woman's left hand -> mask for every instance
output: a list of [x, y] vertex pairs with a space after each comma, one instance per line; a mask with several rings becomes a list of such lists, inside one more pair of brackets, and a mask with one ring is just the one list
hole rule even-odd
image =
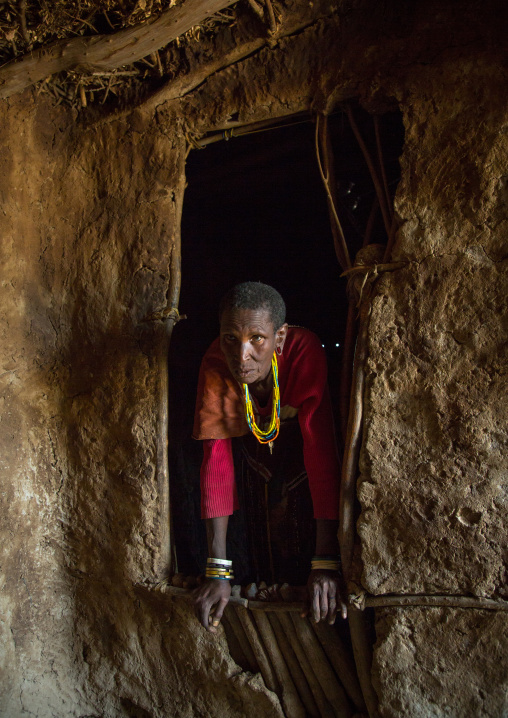
[[326, 621], [331, 625], [335, 622], [336, 614], [339, 607], [343, 619], [347, 619], [347, 606], [345, 598], [345, 593], [341, 590], [343, 582], [340, 573], [335, 571], [311, 570], [307, 584], [308, 592], [308, 605], [302, 617], [308, 616], [309, 612], [315, 622]]

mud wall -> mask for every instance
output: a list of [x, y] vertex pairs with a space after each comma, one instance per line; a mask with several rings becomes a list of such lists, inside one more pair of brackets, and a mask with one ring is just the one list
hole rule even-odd
[[[0, 712], [1, 716], [130, 716], [167, 715], [167, 707], [182, 716], [205, 712], [205, 701], [213, 714], [229, 715], [222, 702], [236, 706], [234, 713], [250, 714], [248, 696], [260, 694], [256, 705], [265, 715], [278, 715], [278, 704], [267, 694], [259, 679], [241, 675], [229, 657], [201, 635], [185, 607], [172, 606], [141, 587], [158, 581], [164, 552], [161, 542], [167, 517], [161, 502], [156, 473], [160, 376], [156, 358], [160, 336], [154, 325], [143, 321], [149, 314], [166, 306], [171, 254], [178, 237], [183, 191], [183, 144], [178, 135], [120, 122], [84, 131], [63, 111], [26, 98], [1, 108], [0, 230], [2, 238], [1, 360], [2, 408], [0, 423], [2, 449], [0, 630], [2, 673]], [[194, 686], [206, 681], [207, 693], [195, 695]]]
[[[406, 121], [406, 142], [402, 164], [403, 173], [396, 206], [402, 224], [393, 258], [407, 262], [406, 268], [380, 281], [371, 319], [366, 405], [367, 419], [358, 492], [362, 507], [358, 528], [361, 539], [364, 587], [373, 594], [406, 593], [468, 595], [507, 599], [508, 589], [506, 559], [507, 422], [506, 393], [508, 259], [506, 181], [508, 115], [501, 95], [506, 73], [481, 60], [466, 62], [451, 57], [438, 76], [434, 69], [415, 73], [399, 96]], [[456, 609], [381, 610], [374, 667], [383, 715], [501, 716], [508, 710], [506, 694], [508, 629], [508, 614]], [[381, 689], [390, 682], [390, 692]]]
[[[229, 118], [258, 119], [303, 109], [330, 109], [339, 100], [359, 96], [369, 108], [399, 104], [405, 117], [406, 137], [397, 207], [401, 222], [394, 253], [407, 267], [379, 281], [371, 322], [365, 432], [359, 486], [363, 587], [371, 593], [453, 593], [506, 597], [505, 548], [506, 410], [502, 401], [502, 353], [506, 338], [506, 112], [502, 98], [506, 81], [496, 47], [497, 25], [470, 2], [460, 21], [430, 4], [416, 18], [358, 3], [358, 11], [324, 18], [210, 78], [193, 93], [123, 119], [90, 126], [30, 95], [0, 106], [1, 361], [1, 470], [2, 584], [0, 588], [2, 680], [0, 714], [7, 716], [104, 716], [281, 715], [278, 703], [257, 678], [241, 672], [228, 656], [222, 640], [213, 641], [196, 626], [188, 609], [151, 591], [164, 563], [165, 514], [156, 470], [160, 375], [156, 359], [162, 336], [146, 316], [166, 306], [172, 251], [177, 241], [183, 194], [184, 134], [226, 124]], [[445, 609], [378, 610], [373, 676], [383, 716], [503, 716], [507, 631], [505, 614]]]

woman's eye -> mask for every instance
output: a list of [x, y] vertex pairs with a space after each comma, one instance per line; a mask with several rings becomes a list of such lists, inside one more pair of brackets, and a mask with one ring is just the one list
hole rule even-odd
[[263, 337], [259, 335], [255, 335], [252, 337], [252, 341], [257, 342], [258, 342], [262, 341]]
[[234, 335], [225, 335], [224, 338], [228, 343], [233, 343], [235, 340], [236, 339]]

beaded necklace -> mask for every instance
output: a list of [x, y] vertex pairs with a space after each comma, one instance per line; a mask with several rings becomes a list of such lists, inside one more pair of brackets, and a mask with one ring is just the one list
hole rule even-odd
[[270, 453], [272, 453], [274, 440], [277, 438], [280, 426], [280, 393], [278, 379], [278, 369], [276, 353], [275, 350], [271, 362], [273, 377], [272, 412], [269, 428], [265, 431], [261, 430], [256, 424], [250, 392], [247, 384], [243, 384], [243, 388], [246, 418], [249, 428], [256, 438], [262, 444], [268, 444], [270, 449]]

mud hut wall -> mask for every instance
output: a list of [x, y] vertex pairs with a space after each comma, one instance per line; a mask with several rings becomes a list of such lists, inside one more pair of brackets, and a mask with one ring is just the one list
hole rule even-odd
[[232, 661], [221, 638], [214, 641], [199, 628], [188, 607], [173, 605], [167, 597], [147, 590], [160, 579], [161, 542], [168, 517], [160, 497], [156, 467], [160, 375], [157, 360], [160, 333], [143, 319], [166, 306], [171, 255], [177, 241], [184, 186], [184, 145], [177, 121], [168, 132], [137, 117], [86, 129], [68, 113], [28, 96], [0, 107], [0, 231], [2, 239], [1, 364], [2, 397], [1, 430], [1, 552], [0, 628], [1, 656], [0, 715], [10, 717], [118, 716], [225, 715], [224, 704], [236, 715], [281, 716], [278, 699], [267, 691], [258, 676], [244, 675]]
[[[501, 165], [483, 160], [502, 157], [503, 116], [497, 96], [499, 60], [469, 47], [455, 53], [456, 69], [467, 66], [477, 81], [441, 86], [444, 75], [455, 70], [450, 55], [442, 55], [421, 74], [408, 70], [411, 56], [427, 46], [398, 37], [393, 45], [370, 46], [360, 74], [357, 48], [338, 44], [336, 23], [320, 24], [215, 76], [188, 97], [159, 107], [154, 126], [143, 114], [94, 129], [74, 128], [64, 113], [25, 99], [2, 106], [1, 177], [3, 272], [2, 372], [3, 390], [2, 436], [3, 528], [10, 541], [2, 542], [4, 583], [1, 593], [6, 684], [1, 707], [8, 716], [102, 715], [218, 715], [279, 715], [278, 704], [257, 679], [241, 673], [218, 644], [196, 626], [188, 610], [151, 593], [138, 584], [157, 577], [161, 517], [154, 469], [158, 378], [153, 349], [153, 330], [139, 325], [148, 312], [164, 307], [169, 280], [168, 265], [182, 193], [182, 148], [178, 122], [185, 117], [186, 129], [199, 131], [234, 117], [258, 119], [310, 107], [321, 109], [341, 98], [360, 94], [367, 104], [387, 95], [396, 97], [404, 113], [407, 136], [397, 208], [403, 222], [395, 249], [397, 258], [408, 259], [408, 268], [381, 283], [372, 320], [367, 418], [360, 489], [363, 510], [361, 528], [365, 587], [374, 592], [388, 590], [380, 581], [406, 552], [405, 541], [385, 536], [395, 516], [390, 491], [406, 501], [419, 464], [405, 465], [405, 448], [420, 445], [422, 426], [396, 413], [407, 398], [403, 391], [419, 376], [408, 360], [430, 344], [426, 370], [446, 398], [454, 395], [439, 355], [434, 313], [468, 318], [457, 346], [468, 374], [467, 387], [480, 401], [496, 403], [482, 384], [486, 366], [495, 364], [495, 341], [490, 339], [466, 356], [469, 324], [479, 320], [480, 303], [469, 300], [502, 270], [502, 192], [495, 193]], [[390, 621], [380, 614], [374, 675], [385, 715], [406, 715], [412, 705], [424, 705], [440, 677], [405, 670], [403, 658], [426, 644], [430, 612], [394, 613]], [[427, 163], [452, 162], [450, 137], [458, 137], [448, 115], [451, 105], [463, 131], [475, 133], [464, 155], [479, 172], [469, 189], [459, 167], [430, 193]], [[448, 556], [436, 549], [421, 566], [446, 590]], [[393, 413], [395, 431], [405, 430], [384, 453], [371, 442], [390, 428]], [[410, 398], [405, 403], [430, 425], [437, 405]], [[503, 307], [500, 293], [487, 296], [488, 326], [501, 330], [494, 317]], [[474, 218], [478, 207], [485, 208], [482, 245], [490, 260], [476, 247]], [[384, 486], [384, 467], [394, 453], [400, 466], [396, 481]], [[434, 547], [451, 534], [437, 506]], [[485, 706], [489, 672], [487, 663], [479, 673], [477, 694]], [[432, 300], [426, 278], [430, 270], [436, 273], [443, 301]], [[493, 526], [487, 555], [495, 566], [500, 538]], [[484, 637], [482, 656], [494, 655], [492, 637], [501, 634], [498, 626]], [[463, 613], [441, 613], [440, 624], [456, 621], [459, 636]], [[443, 481], [439, 497], [452, 503], [454, 482]], [[454, 562], [458, 568], [467, 543], [473, 556], [478, 544], [464, 538]], [[429, 715], [450, 715], [443, 697], [436, 700]], [[404, 345], [386, 327], [411, 327]], [[409, 559], [411, 586], [427, 585]], [[443, 633], [441, 664], [455, 664]], [[496, 574], [482, 584], [480, 571], [472, 576], [479, 591], [489, 589]], [[479, 509], [467, 504], [462, 519], [471, 523]], [[458, 440], [445, 457], [464, 459]], [[400, 400], [389, 415], [384, 404], [394, 393]], [[372, 513], [368, 491], [377, 491], [376, 513]], [[303, 69], [291, 53], [297, 49], [307, 59]], [[414, 556], [412, 534], [407, 531], [408, 559]], [[481, 631], [476, 614], [468, 614], [474, 631]], [[421, 649], [430, 666], [433, 646]], [[378, 531], [378, 555], [370, 551]], [[471, 119], [476, 88], [482, 87]], [[385, 658], [397, 653], [399, 665]], [[393, 675], [401, 677], [393, 691]]]
[[368, 418], [359, 491], [363, 509], [360, 525], [365, 586], [371, 593], [445, 593], [499, 597], [507, 594], [504, 530], [506, 524], [507, 412], [505, 404], [507, 224], [506, 178], [508, 113], [501, 97], [506, 74], [480, 61], [473, 63], [449, 61], [438, 78], [434, 72], [418, 73], [401, 102], [406, 122], [406, 138], [396, 207], [401, 224], [393, 258], [407, 263], [405, 268], [381, 281], [372, 316], [367, 405]]
[[[507, 78], [499, 63], [481, 57], [472, 61], [450, 57], [439, 67], [416, 71], [399, 96], [407, 130], [396, 208], [401, 224], [393, 258], [407, 263], [405, 268], [383, 278], [378, 285], [371, 320], [365, 408], [366, 420], [358, 490], [362, 511], [358, 524], [363, 564], [362, 586], [372, 593], [472, 595], [507, 598], [506, 548], [508, 449], [506, 393], [508, 256], [506, 183], [508, 115], [502, 89]], [[450, 609], [384, 610], [378, 612], [376, 627], [377, 637], [373, 674], [383, 716], [498, 716], [506, 714], [508, 621], [506, 613]]]

